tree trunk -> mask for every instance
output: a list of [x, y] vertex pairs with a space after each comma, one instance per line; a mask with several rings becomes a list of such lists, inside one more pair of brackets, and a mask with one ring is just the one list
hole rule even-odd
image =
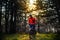
[[0, 34], [2, 32], [1, 21], [2, 9], [2, 1], [0, 0]]

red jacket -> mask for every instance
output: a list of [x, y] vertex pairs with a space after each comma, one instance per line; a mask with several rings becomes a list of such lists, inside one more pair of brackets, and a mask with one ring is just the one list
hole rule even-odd
[[36, 24], [36, 19], [32, 17], [33, 18], [29, 18], [28, 21], [29, 24]]

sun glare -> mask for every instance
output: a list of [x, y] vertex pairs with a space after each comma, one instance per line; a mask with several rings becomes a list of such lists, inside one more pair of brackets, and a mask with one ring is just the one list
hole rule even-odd
[[27, 11], [28, 9], [28, 11], [35, 10], [36, 9], [36, 5], [34, 5], [36, 2], [36, 0], [29, 0], [29, 3]]
[[30, 0], [30, 5], [33, 5], [34, 1], [35, 0]]

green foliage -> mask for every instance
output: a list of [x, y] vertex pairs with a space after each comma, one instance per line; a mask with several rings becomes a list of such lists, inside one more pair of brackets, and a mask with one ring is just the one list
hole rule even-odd
[[[27, 34], [13, 34], [9, 35], [5, 35], [3, 40], [29, 40], [29, 35]], [[35, 40], [54, 40], [56, 34], [41, 34], [37, 33], [35, 38], [37, 39]], [[34, 38], [34, 37], [33, 36], [33, 38]]]

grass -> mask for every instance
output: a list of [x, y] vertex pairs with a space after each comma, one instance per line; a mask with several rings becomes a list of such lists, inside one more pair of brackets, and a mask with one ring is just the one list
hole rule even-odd
[[[7, 34], [6, 36], [5, 34], [3, 40], [29, 40], [29, 35], [27, 34]], [[41, 34], [37, 33], [36, 36], [36, 40], [54, 40], [56, 34]]]

